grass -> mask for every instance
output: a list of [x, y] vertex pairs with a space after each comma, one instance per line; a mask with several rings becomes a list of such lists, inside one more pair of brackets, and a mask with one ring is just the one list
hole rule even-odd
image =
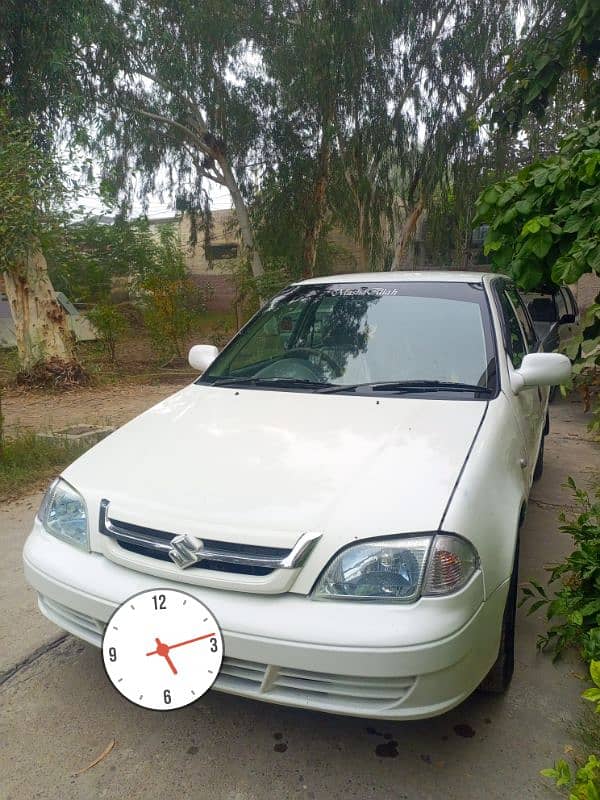
[[12, 499], [45, 480], [49, 480], [55, 476], [66, 466], [89, 448], [89, 444], [84, 445], [66, 441], [38, 438], [32, 433], [25, 433], [13, 438], [5, 440], [0, 459], [0, 503]]

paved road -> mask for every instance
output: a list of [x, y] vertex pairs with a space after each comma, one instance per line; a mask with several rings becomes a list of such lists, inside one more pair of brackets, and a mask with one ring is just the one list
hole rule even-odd
[[[579, 744], [571, 727], [580, 712], [581, 667], [573, 656], [556, 666], [535, 650], [536, 635], [544, 628], [542, 619], [518, 614], [517, 672], [509, 693], [503, 698], [475, 695], [457, 709], [437, 719], [410, 723], [381, 723], [293, 710], [211, 693], [192, 706], [170, 713], [145, 711], [126, 702], [108, 685], [97, 650], [70, 637], [54, 644], [61, 632], [36, 613], [33, 595], [25, 585], [20, 566], [20, 549], [39, 498], [34, 495], [0, 510], [0, 530], [5, 550], [0, 570], [3, 610], [0, 632], [1, 671], [15, 670], [1, 688], [2, 716], [0, 738], [0, 797], [4, 800], [91, 800], [97, 798], [226, 800], [319, 799], [393, 800], [547, 798], [553, 796], [539, 778], [539, 770], [563, 754], [566, 746]], [[521, 579], [543, 576], [543, 566], [568, 550], [568, 540], [557, 533], [557, 505], [571, 500], [561, 485], [567, 473], [584, 482], [598, 459], [597, 447], [589, 441], [578, 405], [562, 401], [553, 407], [552, 431], [546, 446], [546, 468], [542, 480], [536, 485], [522, 537]], [[114, 738], [115, 748], [99, 764], [77, 777], [73, 774], [94, 760]]]

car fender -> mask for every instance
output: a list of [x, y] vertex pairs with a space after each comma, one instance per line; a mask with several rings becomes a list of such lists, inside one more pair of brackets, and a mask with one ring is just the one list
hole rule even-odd
[[525, 479], [526, 449], [508, 399], [501, 393], [490, 402], [476, 439], [463, 467], [440, 524], [441, 529], [462, 535], [474, 544], [479, 554], [484, 578], [484, 594], [488, 597], [511, 575], [520, 523], [527, 496], [527, 483]]

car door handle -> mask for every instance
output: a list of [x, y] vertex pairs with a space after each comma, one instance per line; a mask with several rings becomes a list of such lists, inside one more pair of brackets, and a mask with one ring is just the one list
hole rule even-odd
[[520, 467], [523, 469], [524, 469], [527, 467], [528, 463], [528, 461], [526, 457], [521, 457], [519, 460]]

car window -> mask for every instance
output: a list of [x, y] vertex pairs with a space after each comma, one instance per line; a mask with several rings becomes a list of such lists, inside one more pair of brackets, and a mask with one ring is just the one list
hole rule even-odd
[[518, 291], [513, 287], [508, 287], [507, 292], [514, 308], [526, 340], [528, 353], [537, 350], [538, 338], [529, 314], [523, 301]]
[[570, 290], [566, 287], [562, 287], [561, 292], [564, 299], [567, 314], [571, 314], [574, 316], [576, 315], [576, 311], [574, 299]]
[[555, 295], [556, 304], [557, 308], [557, 318], [559, 322], [562, 316], [568, 313], [567, 306], [564, 295], [561, 290], [558, 290]]
[[504, 285], [498, 292], [498, 297], [506, 334], [506, 345], [508, 353], [514, 368], [517, 369], [521, 366], [522, 361], [527, 352], [527, 348], [524, 335], [517, 315], [508, 293], [507, 289]]
[[526, 297], [528, 310], [533, 322], [550, 323], [556, 322], [557, 317], [555, 300], [553, 295], [543, 294], [528, 294]]
[[201, 382], [228, 378], [333, 383], [340, 386], [377, 382], [438, 381], [469, 384], [489, 388], [495, 388], [495, 354], [486, 298], [481, 284], [422, 282], [378, 283], [365, 285], [341, 284], [301, 285], [271, 301], [229, 345], [203, 375]]
[[569, 306], [575, 316], [579, 315], [579, 310], [578, 306], [577, 301], [572, 291], [569, 287], [564, 287], [564, 291], [566, 296], [568, 300]]

